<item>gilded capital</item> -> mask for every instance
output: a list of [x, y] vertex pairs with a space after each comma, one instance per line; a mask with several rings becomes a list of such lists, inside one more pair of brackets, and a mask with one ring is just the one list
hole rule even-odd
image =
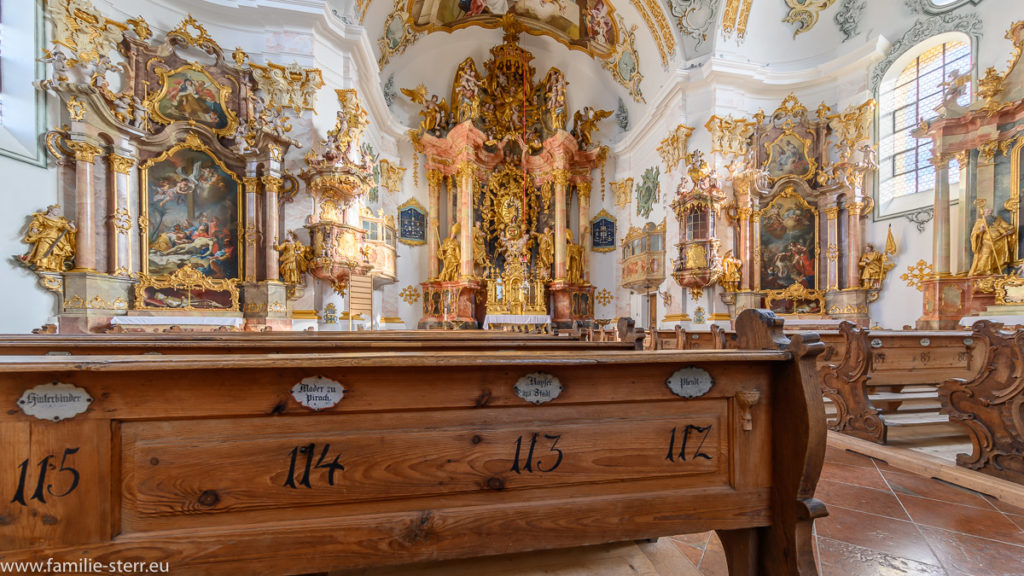
[[577, 184], [577, 190], [580, 198], [585, 198], [589, 199], [592, 191], [592, 182], [588, 181], [582, 181]]
[[276, 193], [283, 184], [283, 179], [271, 176], [264, 176], [262, 179], [263, 184], [266, 191]]
[[133, 158], [121, 156], [116, 154], [110, 154], [109, 159], [110, 167], [113, 172], [120, 174], [129, 174], [135, 162]]
[[825, 209], [825, 213], [828, 220], [835, 220], [838, 218], [838, 214], [840, 210], [838, 206], [830, 206]]
[[76, 161], [80, 162], [93, 163], [96, 157], [102, 155], [102, 149], [88, 142], [68, 140], [65, 145], [74, 153]]
[[259, 192], [259, 185], [260, 179], [257, 177], [245, 177], [242, 179], [246, 194], [247, 193], [258, 194]]
[[456, 170], [456, 174], [459, 179], [466, 177], [471, 177], [475, 176], [477, 165], [470, 161], [463, 161], [458, 164]]
[[994, 162], [994, 158], [998, 150], [999, 145], [999, 141], [992, 141], [979, 146], [979, 162], [986, 164], [990, 164]]
[[564, 190], [568, 185], [570, 177], [570, 174], [568, 170], [560, 169], [552, 171], [552, 175], [554, 184], [557, 188]]
[[957, 153], [955, 157], [961, 169], [967, 168], [969, 162], [970, 154], [970, 150], [964, 150]]
[[937, 154], [933, 150], [933, 154], [929, 162], [938, 169], [948, 169], [949, 157], [945, 155]]
[[858, 201], [847, 204], [848, 213], [852, 215], [862, 215], [865, 204], [866, 203]]
[[441, 171], [436, 169], [428, 169], [426, 172], [428, 183], [431, 190], [439, 190], [442, 183], [444, 177]]
[[742, 221], [749, 220], [752, 214], [752, 209], [749, 207], [738, 207], [736, 210], [738, 218]]

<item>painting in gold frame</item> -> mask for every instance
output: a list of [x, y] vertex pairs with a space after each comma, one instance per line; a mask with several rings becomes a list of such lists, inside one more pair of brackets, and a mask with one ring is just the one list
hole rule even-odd
[[[1020, 137], [1009, 155], [1011, 164], [1011, 189], [1009, 199], [1005, 202], [1004, 207], [1009, 213], [1013, 230], [1020, 230], [1021, 222], [1021, 208], [1020, 201], [1021, 195], [1024, 191], [1024, 137]], [[1024, 264], [1022, 257], [1024, 253], [1024, 240], [1023, 235], [1018, 232], [1012, 257], [1013, 266], [1018, 267]]]
[[818, 246], [819, 232], [818, 211], [803, 199], [793, 186], [787, 186], [756, 214], [759, 225], [759, 245], [757, 263], [760, 290], [784, 290], [796, 284], [811, 290], [817, 289], [818, 277]]
[[192, 266], [208, 277], [218, 279], [235, 279], [240, 277], [242, 261], [242, 247], [238, 241], [242, 214], [241, 181], [206, 145], [202, 144], [193, 133], [186, 140], [140, 165], [141, 190], [140, 219], [142, 254], [142, 272], [153, 277], [169, 276], [185, 266]]
[[814, 177], [816, 170], [816, 161], [811, 157], [810, 144], [810, 139], [805, 139], [790, 130], [786, 130], [773, 141], [765, 145], [768, 153], [768, 158], [765, 165], [772, 183], [785, 176], [795, 176], [809, 181]]
[[176, 121], [192, 122], [208, 127], [217, 134], [224, 136], [233, 134], [239, 122], [228, 104], [228, 98], [232, 88], [219, 84], [199, 63], [190, 63], [173, 70], [157, 68], [156, 72], [161, 81], [161, 89], [147, 101], [152, 117], [161, 124], [169, 124]]

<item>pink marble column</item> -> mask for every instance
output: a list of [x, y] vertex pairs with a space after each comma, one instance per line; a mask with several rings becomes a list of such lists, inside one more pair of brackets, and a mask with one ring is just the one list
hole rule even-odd
[[948, 159], [940, 156], [933, 156], [932, 162], [936, 169], [934, 200], [933, 245], [933, 264], [935, 273], [940, 276], [948, 276], [950, 272], [950, 200], [949, 177], [949, 164]]
[[257, 252], [257, 243], [258, 231], [256, 219], [256, 213], [259, 190], [259, 177], [245, 177], [243, 181], [245, 189], [245, 220], [243, 236], [239, 241], [244, 242], [243, 261], [243, 276], [245, 282], [256, 282]]
[[[746, 269], [741, 269], [741, 279], [740, 290], [745, 291], [749, 291], [753, 288], [752, 280], [757, 272], [751, 256], [750, 247], [751, 243], [750, 239], [751, 231], [751, 210], [748, 206], [744, 205], [737, 208], [737, 212], [739, 220], [739, 248], [735, 251], [734, 256], [738, 258], [743, 262]], [[749, 203], [748, 199], [741, 199], [739, 203]]]
[[77, 245], [75, 263], [75, 271], [96, 271], [96, 238], [97, 234], [94, 223], [95, 215], [95, 207], [94, 160], [103, 152], [100, 148], [87, 142], [75, 141], [69, 141], [66, 146], [74, 152], [76, 164], [76, 200], [75, 223], [77, 228], [76, 239]]
[[278, 192], [280, 187], [283, 183], [282, 179], [271, 176], [264, 176], [262, 180], [264, 187], [264, 237], [266, 281], [280, 281], [279, 264], [279, 255], [273, 246], [281, 241], [279, 230], [279, 213]]
[[566, 191], [569, 179], [569, 173], [565, 170], [555, 170], [553, 174], [555, 218], [555, 252], [555, 280], [564, 280], [567, 275], [567, 243], [566, 232], [567, 214]]
[[476, 166], [471, 162], [466, 161], [460, 164], [457, 171], [458, 203], [458, 221], [460, 225], [459, 235], [461, 260], [460, 267], [460, 278], [468, 278], [474, 275], [473, 258], [473, 220], [472, 203]]
[[440, 240], [439, 235], [440, 195], [443, 174], [437, 169], [428, 169], [427, 174], [429, 195], [428, 208], [428, 226], [426, 231], [428, 250], [428, 278], [433, 279], [437, 278], [439, 274], [439, 266], [438, 253]]
[[[826, 227], [827, 249], [826, 255], [827, 269], [827, 290], [832, 291], [839, 290], [839, 268], [838, 219], [839, 207], [833, 202], [824, 205], [824, 212], [826, 216]], [[854, 287], [849, 285], [846, 287]]]
[[859, 262], [863, 247], [863, 238], [861, 216], [864, 209], [864, 203], [859, 200], [846, 204], [847, 213], [846, 254], [847, 254], [845, 276], [845, 281], [848, 288], [860, 287], [860, 277]]
[[129, 209], [130, 180], [134, 159], [111, 153], [109, 157], [110, 173], [112, 177], [108, 205], [110, 212], [108, 216], [109, 228], [108, 248], [109, 252], [108, 260], [111, 273], [118, 276], [127, 276], [133, 272], [133, 266], [130, 247], [130, 232], [132, 225], [132, 221]]
[[589, 266], [592, 236], [590, 229], [590, 197], [592, 189], [592, 184], [589, 180], [577, 184], [579, 203], [579, 229], [580, 233], [577, 240], [583, 248], [583, 282], [589, 282]]

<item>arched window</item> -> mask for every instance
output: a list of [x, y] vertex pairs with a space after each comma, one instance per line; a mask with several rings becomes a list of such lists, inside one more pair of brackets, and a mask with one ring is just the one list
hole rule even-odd
[[[935, 184], [935, 170], [930, 161], [932, 154], [932, 142], [928, 139], [916, 139], [911, 133], [922, 120], [936, 117], [935, 109], [943, 102], [944, 84], [953, 72], [969, 76], [972, 66], [970, 42], [963, 34], [952, 33], [938, 36], [920, 44], [906, 53], [893, 64], [882, 81], [879, 92], [879, 209], [881, 215], [894, 214], [930, 205]], [[954, 160], [950, 168], [950, 182], [953, 186], [959, 182], [959, 170]], [[957, 103], [965, 106], [970, 102], [971, 86], [969, 82]]]
[[[0, 118], [0, 155], [43, 166], [46, 160], [43, 149], [39, 144], [39, 136], [45, 129], [45, 94], [34, 87], [32, 82], [43, 79], [44, 66], [40, 61], [44, 37], [43, 30], [42, 3], [37, 2], [27, 3], [22, 0], [0, 0], [0, 37], [2, 41], [2, 51], [0, 55], [0, 99], [2, 103], [2, 114]], [[27, 9], [28, 4], [35, 4], [35, 9]]]

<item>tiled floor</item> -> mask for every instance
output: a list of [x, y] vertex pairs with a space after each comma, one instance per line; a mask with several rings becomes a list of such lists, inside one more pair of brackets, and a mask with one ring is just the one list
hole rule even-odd
[[[901, 471], [865, 456], [829, 447], [816, 496], [827, 504], [830, 516], [815, 522], [819, 572], [823, 576], [939, 576], [1024, 576], [1024, 510], [950, 484]], [[676, 543], [705, 576], [728, 574], [719, 540], [711, 533], [675, 537]]]

